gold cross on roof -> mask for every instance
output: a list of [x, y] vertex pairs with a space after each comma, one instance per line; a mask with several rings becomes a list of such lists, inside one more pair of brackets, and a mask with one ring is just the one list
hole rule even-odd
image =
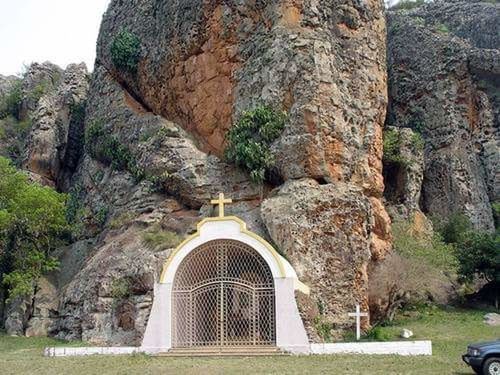
[[226, 204], [232, 203], [232, 199], [225, 199], [223, 193], [219, 193], [219, 197], [220, 198], [211, 200], [210, 203], [213, 205], [218, 205], [219, 207], [219, 217], [224, 217], [224, 204], [228, 203]]

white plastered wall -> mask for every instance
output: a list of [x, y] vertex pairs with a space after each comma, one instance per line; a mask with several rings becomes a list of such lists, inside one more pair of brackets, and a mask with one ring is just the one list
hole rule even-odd
[[146, 329], [141, 349], [147, 352], [162, 352], [167, 351], [172, 347], [171, 332], [171, 297], [173, 281], [177, 270], [182, 261], [195, 249], [206, 242], [214, 240], [230, 239], [239, 241], [248, 245], [258, 252], [269, 266], [273, 276], [275, 285], [276, 321], [276, 341], [279, 348], [295, 353], [305, 353], [309, 352], [308, 338], [297, 308], [294, 291], [298, 289], [305, 293], [309, 292], [308, 288], [298, 280], [297, 276], [291, 265], [272, 248], [267, 242], [257, 235], [247, 230], [244, 222], [235, 217], [225, 217], [221, 218], [208, 218], [199, 223], [197, 232], [178, 246], [166, 262], [159, 283], [155, 283], [153, 305]]

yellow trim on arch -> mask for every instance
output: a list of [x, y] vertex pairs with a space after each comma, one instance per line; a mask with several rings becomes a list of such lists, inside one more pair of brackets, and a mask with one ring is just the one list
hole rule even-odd
[[166, 277], [166, 273], [169, 266], [178, 252], [189, 242], [194, 239], [200, 236], [200, 229], [204, 224], [208, 222], [225, 221], [233, 221], [237, 222], [240, 226], [240, 232], [248, 235], [256, 240], [265, 246], [269, 250], [271, 254], [275, 259], [278, 265], [280, 272], [280, 277], [286, 277], [285, 270], [281, 256], [277, 252], [267, 241], [258, 235], [250, 231], [246, 227], [246, 223], [242, 220], [235, 216], [227, 216], [223, 217], [212, 217], [206, 218], [202, 220], [197, 224], [197, 228], [196, 232], [191, 235], [179, 244], [169, 257], [164, 264], [161, 275], [160, 279], [160, 283], [163, 283]]

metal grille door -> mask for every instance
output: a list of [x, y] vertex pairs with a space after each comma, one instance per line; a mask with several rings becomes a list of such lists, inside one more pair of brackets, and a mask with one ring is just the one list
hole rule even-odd
[[193, 251], [183, 261], [175, 274], [172, 297], [173, 304], [172, 311], [173, 347], [180, 348], [211, 346], [250, 346], [275, 345], [275, 308], [274, 281], [269, 267], [261, 256], [253, 249], [247, 245], [235, 240], [215, 240], [202, 245]]

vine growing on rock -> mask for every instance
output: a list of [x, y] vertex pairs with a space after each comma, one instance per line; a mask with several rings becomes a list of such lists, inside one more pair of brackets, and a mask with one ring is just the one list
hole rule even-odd
[[250, 111], [244, 112], [238, 121], [229, 131], [226, 136], [227, 146], [225, 151], [225, 155], [228, 160], [243, 168], [249, 172], [251, 180], [255, 183], [262, 184], [266, 174], [274, 164], [274, 156], [271, 150], [271, 145], [279, 136], [284, 129], [286, 117], [286, 113], [273, 110], [270, 106], [260, 105]]
[[100, 121], [93, 121], [87, 128], [85, 134], [85, 146], [87, 151], [93, 158], [111, 166], [113, 169], [120, 170], [125, 170], [132, 174], [136, 181], [140, 181], [147, 177], [145, 172], [142, 168], [138, 166], [134, 156], [127, 146], [123, 145], [116, 137], [108, 133]]

